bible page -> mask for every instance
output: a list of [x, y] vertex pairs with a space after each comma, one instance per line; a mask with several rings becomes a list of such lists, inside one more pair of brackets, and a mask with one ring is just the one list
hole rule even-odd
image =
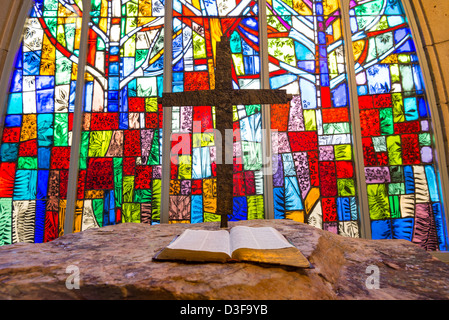
[[196, 230], [186, 229], [177, 239], [167, 246], [167, 248], [172, 249], [178, 249], [199, 251], [218, 252], [223, 252], [230, 255], [230, 246], [229, 235], [228, 231], [224, 230], [214, 231], [200, 230]]
[[290, 247], [295, 247], [284, 238], [276, 229], [269, 227], [253, 227], [237, 226], [232, 228], [230, 232], [231, 238], [231, 253], [235, 250], [240, 248], [257, 249], [278, 249]]

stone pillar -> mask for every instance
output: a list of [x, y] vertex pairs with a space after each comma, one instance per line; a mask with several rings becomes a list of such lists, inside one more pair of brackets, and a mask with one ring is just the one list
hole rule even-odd
[[0, 74], [2, 74], [4, 70], [4, 66], [9, 50], [11, 39], [20, 11], [22, 4], [26, 1], [20, 0], [0, 0], [0, 58]]
[[[437, 106], [440, 111], [441, 123], [441, 128], [443, 132], [446, 158], [449, 159], [449, 59], [449, 1], [445, 0], [411, 0], [414, 8], [415, 18], [418, 24], [423, 42], [422, 45], [425, 51], [432, 79], [432, 83], [435, 91]], [[447, 164], [449, 171], [449, 162]], [[438, 131], [438, 123], [436, 128]]]

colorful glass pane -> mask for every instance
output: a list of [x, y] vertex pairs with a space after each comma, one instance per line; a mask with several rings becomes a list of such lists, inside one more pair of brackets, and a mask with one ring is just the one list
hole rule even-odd
[[0, 165], [0, 245], [22, 242], [45, 242], [57, 238], [63, 231], [66, 205], [67, 187], [75, 93], [80, 37], [82, 9], [81, 1], [70, 2], [53, 0], [36, 0], [25, 24], [22, 43], [16, 57], [9, 93], [5, 121], [3, 129]]
[[428, 250], [445, 250], [446, 246], [445, 228], [440, 187], [436, 164], [431, 125], [432, 121], [414, 42], [401, 2], [397, 0], [374, 0], [372, 1], [351, 1], [350, 14], [357, 87], [360, 111], [360, 123], [362, 130], [364, 160], [372, 235], [372, 239], [406, 239], [418, 244]]
[[268, 26], [268, 42], [270, 85], [272, 89], [284, 89], [295, 96], [289, 105], [271, 105], [271, 125], [273, 141], [274, 165], [273, 186], [275, 218], [286, 218], [304, 222], [329, 231], [343, 235], [359, 237], [359, 230], [350, 117], [350, 113], [343, 44], [340, 5], [338, 0], [316, 1], [300, 0], [291, 2], [274, 0], [268, 0], [267, 4]]
[[[173, 92], [214, 89], [215, 85], [214, 70], [216, 44], [224, 34], [230, 39], [233, 64], [233, 88], [260, 89], [259, 26], [257, 16], [257, 3], [253, 1], [219, 1], [184, 3], [174, 1], [173, 68]], [[210, 132], [215, 126], [215, 106], [174, 106], [172, 114], [172, 143], [169, 218], [170, 222], [203, 222], [220, 220], [216, 214], [216, 197], [220, 190], [216, 190], [216, 173], [214, 133]], [[230, 220], [254, 219], [264, 217], [263, 192], [261, 129], [260, 105], [234, 105], [234, 212], [228, 216]]]
[[160, 219], [162, 111], [156, 100], [161, 95], [163, 79], [164, 10], [162, 2], [151, 0], [112, 1], [92, 0], [91, 25], [89, 33], [83, 126], [79, 168], [78, 197], [76, 208], [74, 230], [79, 231], [94, 227], [99, 227], [124, 222], [158, 223]]

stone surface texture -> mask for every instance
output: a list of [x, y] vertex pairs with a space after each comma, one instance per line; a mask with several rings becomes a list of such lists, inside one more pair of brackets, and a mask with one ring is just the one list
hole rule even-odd
[[[216, 222], [191, 225], [181, 224], [150, 225], [128, 223], [96, 229], [90, 229], [83, 232], [64, 236], [52, 242], [44, 244], [16, 244], [0, 248], [0, 299], [7, 299], [250, 299], [255, 300], [318, 299], [449, 299], [449, 266], [412, 243], [402, 240], [369, 240], [346, 238], [291, 220], [253, 220], [228, 223], [231, 227], [237, 225], [274, 227], [291, 240], [309, 260], [314, 268], [300, 269], [244, 263], [189, 263], [152, 261], [153, 256], [186, 228], [217, 230], [220, 225]], [[379, 289], [368, 289], [365, 282], [372, 272], [366, 273], [369, 266], [376, 266], [379, 270]], [[70, 266], [79, 267], [80, 289], [66, 289], [66, 281], [72, 274]]]

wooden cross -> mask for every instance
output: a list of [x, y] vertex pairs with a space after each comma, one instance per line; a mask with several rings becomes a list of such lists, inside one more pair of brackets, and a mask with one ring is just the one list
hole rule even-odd
[[233, 129], [233, 105], [274, 104], [285, 104], [292, 100], [292, 95], [286, 94], [285, 90], [273, 90], [269, 89], [253, 90], [244, 89], [238, 90], [233, 90], [232, 79], [232, 58], [229, 40], [226, 36], [222, 36], [221, 41], [217, 43], [216, 56], [215, 81], [215, 89], [209, 90], [179, 92], [173, 93], [163, 93], [162, 98], [158, 98], [158, 103], [164, 107], [181, 106], [216, 106], [216, 128], [221, 134], [221, 145], [225, 150], [221, 152], [217, 149], [217, 157], [221, 156], [221, 164], [218, 164], [216, 169], [217, 179], [217, 210], [216, 214], [221, 216], [220, 228], [227, 228], [228, 214], [231, 214], [233, 209], [233, 162], [227, 164], [225, 160], [225, 155], [233, 155], [232, 140], [230, 145], [225, 143], [225, 129]]

